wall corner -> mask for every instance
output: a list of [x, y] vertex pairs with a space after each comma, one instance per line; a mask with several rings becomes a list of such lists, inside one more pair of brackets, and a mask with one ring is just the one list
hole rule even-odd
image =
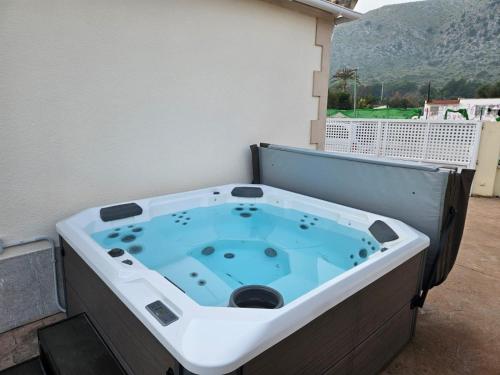
[[326, 116], [328, 96], [330, 62], [331, 38], [334, 26], [332, 22], [323, 19], [317, 18], [316, 23], [316, 34], [315, 45], [322, 48], [321, 57], [321, 70], [313, 72], [313, 97], [318, 97], [318, 118], [311, 121], [310, 144], [316, 144], [317, 149], [324, 150], [325, 144], [326, 122]]

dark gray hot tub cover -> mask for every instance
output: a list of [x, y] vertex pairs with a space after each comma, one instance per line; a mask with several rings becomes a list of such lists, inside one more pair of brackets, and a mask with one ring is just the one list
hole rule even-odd
[[275, 145], [261, 144], [260, 148], [252, 145], [254, 183], [259, 183], [314, 197], [390, 217], [400, 220], [429, 236], [431, 242], [427, 257], [422, 290], [424, 297], [427, 290], [443, 282], [454, 265], [462, 235], [472, 180], [474, 174], [474, 170], [457, 170], [418, 163], [378, 160]]

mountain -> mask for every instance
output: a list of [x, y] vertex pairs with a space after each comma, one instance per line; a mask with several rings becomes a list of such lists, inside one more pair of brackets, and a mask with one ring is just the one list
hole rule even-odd
[[360, 80], [364, 84], [383, 82], [408, 81], [421, 85], [430, 80], [437, 85], [442, 86], [450, 80], [463, 78], [477, 82], [492, 82], [500, 79], [500, 0], [429, 0], [386, 6], [367, 13], [360, 20], [336, 26], [332, 40], [331, 73], [342, 67], [358, 67]]

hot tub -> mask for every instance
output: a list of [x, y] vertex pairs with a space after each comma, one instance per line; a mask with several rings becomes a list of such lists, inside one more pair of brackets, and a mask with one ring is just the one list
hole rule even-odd
[[[64, 248], [67, 301], [70, 314], [86, 311], [129, 373], [141, 373], [184, 374], [224, 374], [236, 371], [251, 373], [251, 365], [246, 372], [242, 369], [292, 337], [297, 341], [297, 335], [342, 305], [358, 318], [352, 324], [357, 339], [344, 338], [344, 355], [326, 360], [310, 373], [322, 373], [348, 355], [392, 318], [418, 292], [425, 250], [430, 243], [427, 237], [399, 221], [263, 185], [228, 185], [148, 199], [108, 207], [88, 209], [56, 224]], [[383, 308], [382, 318], [376, 315], [380, 307], [363, 307], [360, 295], [381, 280], [395, 288], [390, 297], [376, 300]], [[319, 341], [306, 343], [319, 353], [327, 342]], [[410, 290], [392, 307], [391, 298], [402, 290]], [[371, 319], [370, 328], [361, 336], [363, 319]], [[258, 365], [255, 373], [279, 373]], [[331, 332], [326, 336], [341, 343], [343, 339]], [[156, 358], [149, 359], [137, 355], [141, 350]], [[370, 293], [370, 302], [376, 293]], [[155, 367], [146, 367], [155, 361]]]

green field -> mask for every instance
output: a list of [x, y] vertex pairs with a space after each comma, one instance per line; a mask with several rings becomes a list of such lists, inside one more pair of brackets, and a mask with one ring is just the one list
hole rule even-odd
[[[406, 109], [394, 108], [390, 108], [388, 109], [359, 109], [355, 112], [357, 113], [356, 118], [377, 118], [400, 119], [410, 119], [414, 116], [418, 116], [421, 115], [421, 108], [410, 108]], [[333, 116], [338, 113], [341, 113], [347, 117], [354, 118], [354, 110], [347, 110], [327, 109], [327, 116]]]

